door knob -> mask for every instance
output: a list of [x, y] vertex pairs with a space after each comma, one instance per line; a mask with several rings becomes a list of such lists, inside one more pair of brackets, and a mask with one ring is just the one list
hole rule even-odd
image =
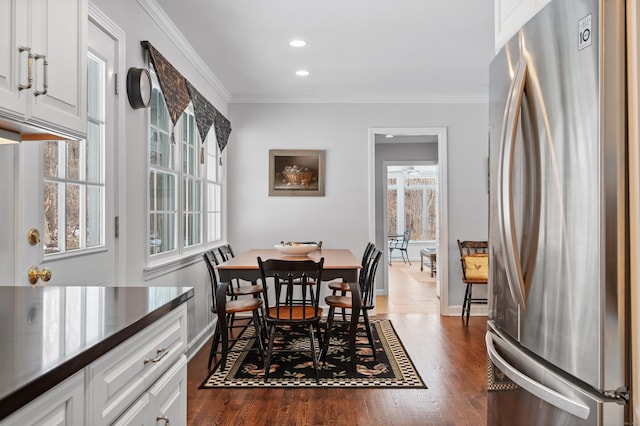
[[27, 234], [28, 241], [31, 246], [33, 246], [39, 243], [40, 241], [40, 234], [37, 228], [30, 228], [28, 231], [28, 236]]
[[40, 279], [45, 282], [47, 282], [51, 279], [52, 275], [51, 271], [45, 268], [41, 270], [35, 265], [30, 267], [28, 271], [28, 275], [29, 281], [32, 285], [38, 283], [36, 282]]

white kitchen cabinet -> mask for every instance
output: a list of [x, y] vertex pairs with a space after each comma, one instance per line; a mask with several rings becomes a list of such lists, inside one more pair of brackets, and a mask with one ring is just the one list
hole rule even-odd
[[183, 354], [162, 377], [114, 422], [113, 426], [135, 425], [140, 426], [186, 425], [186, 395], [187, 363], [186, 358]]
[[43, 131], [82, 138], [86, 135], [86, 108], [87, 18], [87, 0], [0, 0], [0, 115], [2, 119], [20, 122], [25, 126], [17, 126], [14, 122], [9, 126], [28, 134], [31, 126]]
[[[87, 402], [90, 415], [89, 424], [96, 426], [110, 424], [153, 386], [165, 372], [174, 367], [186, 350], [187, 341], [186, 304], [184, 304], [98, 359], [88, 366], [87, 375], [90, 385], [87, 391]], [[134, 411], [144, 411], [144, 407], [136, 402]], [[132, 412], [127, 415], [137, 418]], [[186, 398], [186, 394], [180, 396]]]
[[495, 0], [495, 48], [497, 51], [537, 12], [552, 0]]
[[0, 421], [0, 426], [80, 426], [85, 424], [84, 419], [84, 369], [38, 398], [26, 405], [16, 412], [4, 420]]
[[187, 401], [186, 397], [187, 393], [186, 387], [187, 379], [187, 365], [186, 356], [182, 355], [178, 361], [155, 383], [149, 391], [152, 402], [152, 424], [163, 426], [171, 424], [176, 425], [185, 425], [187, 416]]

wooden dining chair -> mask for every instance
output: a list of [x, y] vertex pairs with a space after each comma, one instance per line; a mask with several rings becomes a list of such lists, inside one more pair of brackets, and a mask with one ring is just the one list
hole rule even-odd
[[347, 309], [351, 309], [351, 318], [349, 326], [349, 347], [351, 355], [351, 360], [354, 371], [357, 371], [357, 353], [356, 340], [359, 315], [362, 314], [363, 323], [365, 327], [369, 345], [371, 348], [374, 359], [377, 359], [376, 349], [369, 316], [369, 311], [375, 308], [375, 277], [378, 265], [383, 253], [374, 247], [368, 259], [367, 263], [361, 272], [362, 279], [358, 283], [360, 291], [359, 297], [352, 295], [347, 296], [341, 295], [330, 295], [325, 297], [325, 302], [329, 307], [329, 311], [327, 317], [326, 330], [323, 339], [324, 343], [321, 355], [322, 362], [326, 362], [326, 357], [329, 350], [331, 335], [333, 331], [334, 317], [336, 308]]
[[[340, 292], [340, 295], [345, 296], [350, 290], [350, 284], [342, 280], [336, 280], [328, 282], [328, 287], [332, 292], [333, 296]], [[361, 280], [364, 276], [363, 272], [366, 266], [369, 262], [371, 256], [375, 248], [375, 244], [369, 242], [364, 250], [361, 262], [361, 268], [359, 275], [359, 280]], [[342, 308], [342, 317], [343, 321], [346, 321], [346, 310]]]
[[[262, 279], [263, 286], [267, 287], [267, 280], [270, 280], [269, 286], [273, 288], [273, 294], [265, 293], [265, 308], [264, 321], [268, 330], [268, 344], [266, 356], [264, 381], [268, 381], [273, 354], [279, 352], [297, 352], [308, 353], [316, 372], [316, 381], [319, 382], [318, 353], [321, 346], [320, 323], [322, 315], [322, 309], [319, 305], [319, 299], [320, 285], [324, 262], [324, 257], [317, 262], [310, 260], [290, 260], [270, 259], [263, 261], [259, 256], [257, 259]], [[308, 329], [309, 349], [298, 346], [275, 348], [276, 332], [286, 335], [290, 327], [304, 327]], [[316, 337], [318, 342], [316, 351]]]
[[463, 241], [457, 240], [460, 253], [460, 257], [462, 269], [462, 281], [466, 286], [461, 315], [464, 321], [466, 314], [466, 321], [465, 325], [468, 326], [471, 307], [471, 304], [487, 304], [487, 298], [474, 298], [472, 295], [472, 289], [473, 285], [488, 285], [488, 241]]
[[[236, 278], [229, 283], [230, 284], [228, 288], [229, 294], [232, 298], [237, 298], [238, 296], [249, 295], [253, 295], [257, 297], [261, 295], [264, 287], [256, 282], [250, 282], [239, 279]], [[235, 256], [229, 244], [221, 246], [216, 249], [212, 250], [213, 257], [210, 259], [218, 266], [222, 263], [229, 260]]]
[[[243, 350], [258, 350], [264, 361], [263, 324], [260, 316], [263, 305], [263, 299], [256, 297], [231, 298], [229, 287], [229, 283], [219, 283], [214, 266], [214, 253], [206, 252], [202, 254], [209, 273], [212, 298], [212, 311], [217, 317], [208, 363], [208, 370], [214, 371], [219, 367], [224, 371], [229, 352], [234, 352], [238, 350], [233, 348], [236, 342], [248, 339], [242, 335], [252, 323], [255, 329], [255, 341], [258, 347], [252, 348], [252, 342], [248, 342]], [[251, 314], [242, 318], [242, 322], [236, 323], [236, 314]], [[211, 365], [216, 354], [220, 354], [221, 358], [212, 369]]]

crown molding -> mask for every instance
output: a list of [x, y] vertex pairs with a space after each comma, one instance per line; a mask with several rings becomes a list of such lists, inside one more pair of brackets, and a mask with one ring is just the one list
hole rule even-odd
[[155, 0], [137, 0], [141, 6], [175, 45], [185, 57], [213, 88], [217, 93], [225, 102], [229, 103], [231, 98], [231, 94], [202, 59], [169, 17]]
[[312, 95], [308, 96], [232, 96], [229, 103], [234, 104], [269, 103], [333, 103], [337, 104], [344, 103], [389, 104], [477, 104], [484, 104], [488, 103], [488, 96], [485, 95], [481, 96], [315, 96]]

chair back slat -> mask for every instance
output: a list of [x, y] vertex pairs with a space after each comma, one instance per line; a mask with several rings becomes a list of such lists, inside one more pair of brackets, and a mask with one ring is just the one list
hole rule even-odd
[[212, 311], [217, 313], [216, 304], [216, 293], [218, 285], [217, 273], [213, 264], [217, 264], [217, 260], [213, 252], [208, 251], [203, 253], [202, 252], [202, 256], [208, 271], [210, 279], [211, 292], [212, 296]]
[[408, 230], [405, 230], [401, 244], [401, 246], [403, 249], [407, 249], [410, 241], [411, 231], [411, 229], [406, 229]]
[[375, 291], [374, 286], [377, 269], [379, 262], [382, 257], [382, 252], [379, 250], [374, 248], [372, 251], [368, 262], [363, 269], [364, 278], [360, 282], [360, 286], [362, 297], [362, 306], [366, 308], [374, 306]]
[[288, 322], [297, 321], [304, 322], [317, 319], [321, 314], [319, 303], [320, 284], [322, 276], [324, 257], [317, 262], [310, 260], [291, 260], [269, 259], [264, 261], [258, 256], [258, 260], [263, 286], [267, 286], [267, 280], [273, 281], [268, 285], [274, 289], [275, 300], [269, 300], [269, 292], [264, 292], [266, 308], [266, 319], [274, 321], [284, 321]]
[[229, 260], [234, 257], [235, 257], [234, 253], [230, 245], [226, 244], [217, 248], [220, 257], [223, 262]]

